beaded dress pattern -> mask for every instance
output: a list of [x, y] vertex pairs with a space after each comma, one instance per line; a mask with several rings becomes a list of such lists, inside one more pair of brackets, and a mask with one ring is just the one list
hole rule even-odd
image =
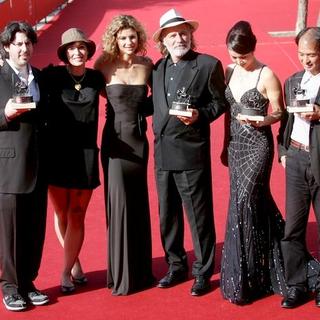
[[245, 92], [238, 103], [236, 102], [228, 85], [225, 94], [230, 106], [230, 139], [228, 149], [228, 161], [230, 176], [230, 198], [224, 246], [222, 254], [221, 277], [221, 288], [223, 296], [235, 304], [244, 304], [269, 293], [276, 292], [283, 294], [286, 290], [280, 244], [284, 228], [284, 222], [270, 192], [270, 175], [274, 153], [273, 137], [270, 126], [265, 126], [258, 128], [246, 124], [242, 126], [236, 118], [241, 109], [243, 104], [248, 108], [260, 109], [262, 114], [266, 112], [269, 102], [257, 89], [261, 71], [260, 72], [255, 87]]

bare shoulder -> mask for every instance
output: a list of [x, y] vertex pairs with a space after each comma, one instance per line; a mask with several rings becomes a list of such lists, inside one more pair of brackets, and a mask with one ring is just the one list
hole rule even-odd
[[277, 100], [281, 95], [282, 90], [282, 86], [280, 81], [276, 74], [273, 71], [273, 70], [266, 66], [262, 69], [261, 76], [261, 85], [260, 89], [262, 93], [263, 91], [267, 97], [271, 100], [275, 98], [275, 96]]
[[277, 81], [275, 82], [279, 81], [278, 77], [277, 76], [273, 71], [273, 70], [268, 67], [269, 66], [264, 66], [261, 72], [261, 78], [266, 81]]
[[152, 59], [150, 57], [144, 56], [138, 56], [138, 63], [139, 63], [147, 67], [152, 67], [153, 65]]
[[107, 83], [109, 83], [111, 79], [112, 75], [115, 71], [117, 67], [115, 63], [115, 62], [107, 60], [103, 54], [102, 56], [98, 57], [98, 58], [94, 64], [94, 68], [102, 73]]
[[96, 60], [94, 64], [94, 69], [97, 69], [103, 72], [104, 72], [105, 69], [111, 67], [109, 66], [113, 63], [110, 57], [111, 56], [104, 55], [106, 54], [101, 54]]

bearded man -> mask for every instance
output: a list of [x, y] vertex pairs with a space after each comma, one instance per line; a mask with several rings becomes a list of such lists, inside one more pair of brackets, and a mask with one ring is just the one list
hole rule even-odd
[[[191, 291], [192, 296], [202, 295], [210, 290], [210, 278], [214, 271], [215, 237], [213, 213], [210, 148], [210, 123], [221, 115], [228, 108], [224, 96], [225, 85], [223, 69], [220, 61], [214, 57], [193, 51], [195, 47], [193, 33], [198, 28], [198, 22], [193, 20], [186, 20], [175, 9], [171, 9], [160, 18], [160, 28], [153, 34], [153, 39], [157, 44], [163, 56], [156, 64], [153, 72], [152, 89], [153, 104], [154, 108], [153, 125], [155, 140], [155, 167], [159, 205], [161, 235], [166, 261], [169, 266], [167, 274], [159, 281], [158, 288], [168, 288], [187, 279], [188, 275], [188, 267], [187, 256], [184, 246], [184, 228], [183, 211], [185, 211], [190, 227], [196, 259], [193, 264], [192, 274], [195, 279]], [[180, 102], [190, 104], [185, 114], [181, 111], [180, 115], [172, 115], [169, 111], [172, 107], [173, 102]]]

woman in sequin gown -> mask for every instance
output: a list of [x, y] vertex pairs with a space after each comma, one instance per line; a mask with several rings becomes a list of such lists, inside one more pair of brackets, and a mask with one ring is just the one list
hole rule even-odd
[[[221, 274], [221, 289], [223, 297], [236, 304], [244, 304], [270, 293], [275, 292], [283, 293], [286, 289], [284, 277], [280, 247], [280, 243], [283, 233], [284, 222], [270, 192], [270, 175], [274, 153], [274, 149], [271, 125], [280, 119], [283, 108], [281, 85], [277, 78], [271, 70], [256, 59], [254, 55], [256, 39], [248, 22], [240, 21], [229, 31], [227, 38], [227, 46], [233, 64], [227, 67], [226, 76], [228, 84], [225, 95], [230, 105], [230, 111], [226, 123], [225, 152], [222, 157], [223, 161], [228, 163], [230, 176], [230, 198], [225, 238], [222, 257]], [[257, 114], [266, 115], [263, 121], [252, 121], [247, 118], [240, 120], [238, 115], [245, 109], [254, 109]], [[267, 114], [269, 102], [272, 107], [272, 113]]]
[[131, 16], [119, 15], [112, 20], [103, 37], [104, 53], [98, 59], [95, 65], [104, 74], [106, 82], [107, 104], [107, 119], [102, 138], [102, 160], [104, 172], [106, 204], [108, 224], [108, 269], [107, 282], [108, 288], [112, 288], [112, 295], [126, 295], [150, 286], [154, 280], [152, 273], [152, 262], [151, 235], [147, 180], [148, 144], [146, 136], [146, 115], [152, 113], [152, 108], [148, 109], [147, 97], [148, 91], [147, 83], [152, 69], [152, 61], [144, 56], [138, 56], [137, 53], [145, 53], [146, 35], [139, 22]]

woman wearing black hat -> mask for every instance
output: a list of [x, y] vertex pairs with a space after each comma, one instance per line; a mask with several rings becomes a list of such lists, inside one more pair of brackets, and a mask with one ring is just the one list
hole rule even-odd
[[61, 277], [61, 289], [63, 293], [69, 293], [75, 290], [75, 284], [83, 284], [87, 282], [78, 257], [81, 249], [84, 237], [84, 223], [86, 211], [93, 191], [100, 183], [99, 178], [97, 137], [98, 115], [99, 94], [104, 86], [104, 80], [102, 75], [99, 71], [86, 68], [86, 62], [94, 55], [96, 47], [94, 42], [88, 39], [82, 31], [75, 28], [71, 28], [62, 34], [62, 42], [57, 51], [58, 57], [66, 64], [62, 66], [50, 66], [42, 71], [47, 84], [48, 108], [47, 112], [48, 122], [47, 126], [48, 138], [47, 146], [49, 190], [49, 194], [55, 210], [55, 227], [58, 238], [64, 248], [64, 265]]

